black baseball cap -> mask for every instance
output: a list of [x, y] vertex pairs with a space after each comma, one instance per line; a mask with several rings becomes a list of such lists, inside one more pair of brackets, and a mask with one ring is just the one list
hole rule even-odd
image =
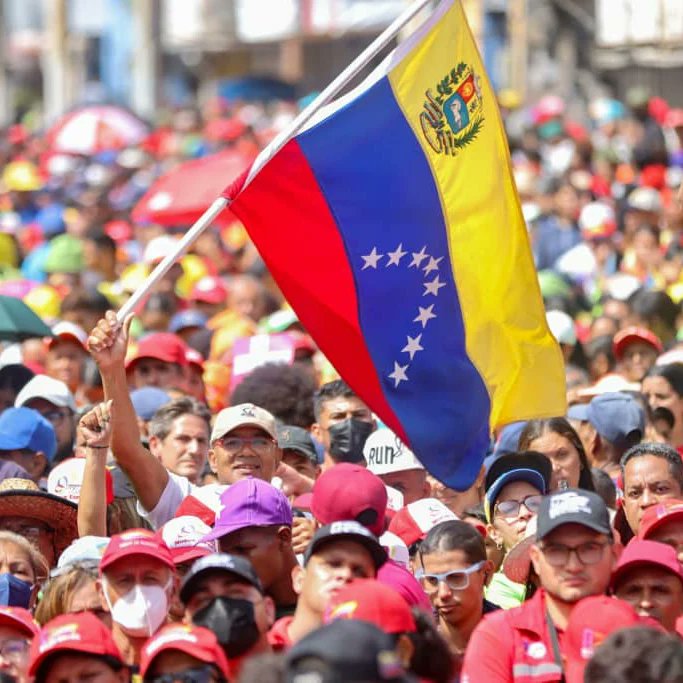
[[537, 528], [536, 539], [541, 540], [559, 527], [566, 524], [577, 524], [613, 538], [613, 534], [607, 507], [602, 498], [594, 492], [578, 489], [568, 489], [557, 491], [543, 498], [537, 516]]
[[411, 683], [416, 680], [405, 672], [398, 658], [393, 638], [368, 622], [350, 619], [339, 619], [310, 633], [292, 647], [285, 657], [285, 683], [303, 683], [313, 681], [317, 683], [357, 683], [371, 681], [375, 682]]
[[180, 600], [186, 604], [196, 589], [200, 579], [210, 573], [222, 572], [230, 574], [253, 586], [263, 594], [264, 591], [260, 580], [249, 560], [241, 557], [222, 553], [217, 553], [202, 557], [195, 561], [183, 579], [180, 590]]
[[533, 451], [522, 451], [524, 452], [509, 453], [498, 457], [491, 465], [486, 475], [485, 482], [485, 497], [484, 504], [487, 521], [491, 523], [497, 498], [504, 487], [512, 482], [525, 481], [538, 489], [541, 494], [545, 494], [548, 490], [552, 475], [552, 464], [545, 454]]
[[387, 554], [375, 535], [364, 526], [353, 520], [342, 520], [322, 527], [316, 532], [306, 550], [304, 556], [304, 565], [308, 564], [311, 557], [324, 546], [332, 542], [340, 540], [347, 540], [355, 542], [366, 548], [370, 554], [377, 568], [381, 567], [387, 560]]
[[313, 464], [318, 464], [318, 456], [310, 434], [306, 429], [292, 425], [281, 425], [277, 427], [277, 445], [282, 450], [290, 450], [295, 451], [303, 455], [313, 462]]

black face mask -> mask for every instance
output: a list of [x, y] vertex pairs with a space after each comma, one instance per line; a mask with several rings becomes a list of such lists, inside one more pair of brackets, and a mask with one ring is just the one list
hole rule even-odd
[[193, 617], [193, 623], [211, 630], [229, 658], [235, 658], [244, 654], [257, 643], [260, 637], [260, 633], [255, 620], [254, 607], [248, 600], [224, 597], [216, 597], [208, 605], [197, 612]]
[[346, 462], [355, 463], [360, 462], [363, 458], [363, 447], [368, 437], [372, 432], [374, 428], [372, 423], [353, 418], [350, 418], [330, 426], [328, 430], [330, 437], [330, 446], [329, 451], [331, 456], [338, 462]]

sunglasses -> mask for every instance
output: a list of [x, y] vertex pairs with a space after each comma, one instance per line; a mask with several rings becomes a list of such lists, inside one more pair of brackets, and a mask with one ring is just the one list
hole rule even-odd
[[478, 571], [484, 566], [485, 562], [481, 561], [464, 569], [438, 574], [426, 574], [423, 569], [418, 569], [415, 575], [427, 595], [432, 595], [437, 592], [441, 583], [445, 583], [450, 590], [455, 591], [465, 590], [469, 586], [470, 580], [470, 575]]

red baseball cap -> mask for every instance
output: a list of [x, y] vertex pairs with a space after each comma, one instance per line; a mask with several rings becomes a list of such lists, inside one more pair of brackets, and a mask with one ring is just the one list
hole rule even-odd
[[315, 483], [312, 491], [311, 512], [321, 524], [326, 525], [336, 521], [349, 520], [358, 521], [379, 537], [384, 531], [386, 511], [388, 498], [386, 488], [382, 480], [364, 467], [349, 463], [340, 463], [322, 473]]
[[211, 527], [196, 516], [185, 515], [176, 517], [168, 521], [156, 532], [169, 548], [175, 564], [183, 564], [205, 556], [217, 552], [215, 542], [202, 542], [202, 537], [210, 533]]
[[202, 373], [204, 370], [204, 366], [205, 360], [202, 354], [198, 351], [192, 348], [187, 347], [185, 355], [187, 364], [198, 368]]
[[627, 346], [638, 341], [649, 345], [658, 353], [663, 352], [663, 346], [661, 340], [652, 332], [646, 328], [632, 326], [624, 329], [619, 332], [614, 336], [613, 345], [614, 354], [617, 360], [621, 360]]
[[647, 565], [660, 567], [673, 573], [683, 582], [683, 568], [678, 560], [676, 550], [671, 546], [651, 540], [644, 540], [636, 538], [631, 541], [623, 551], [613, 572], [610, 585], [613, 591], [622, 575], [633, 567]]
[[0, 625], [4, 625], [15, 628], [18, 627], [28, 636], [32, 638], [38, 634], [40, 629], [39, 625], [35, 622], [30, 612], [23, 608], [18, 607], [0, 606]]
[[112, 537], [102, 557], [99, 567], [100, 573], [104, 572], [110, 565], [125, 557], [138, 556], [147, 556], [157, 560], [174, 570], [175, 566], [170, 550], [164, 541], [155, 533], [146, 529], [130, 529]]
[[649, 538], [653, 532], [669, 521], [683, 521], [683, 500], [677, 499], [665, 499], [655, 505], [648, 507], [643, 514], [638, 534], [638, 538], [645, 539]]
[[221, 304], [226, 302], [228, 292], [227, 288], [220, 277], [214, 276], [204, 276], [194, 286], [189, 297], [191, 301], [197, 301], [212, 304]]
[[614, 631], [636, 625], [649, 626], [662, 630], [657, 622], [650, 618], [640, 617], [632, 606], [623, 600], [603, 595], [586, 597], [579, 601], [572, 610], [565, 633], [564, 644], [564, 653], [566, 657], [565, 675], [567, 683], [583, 683], [585, 667], [599, 645]]
[[93, 613], [85, 611], [60, 615], [46, 623], [32, 642], [30, 654], [29, 676], [35, 676], [43, 663], [54, 654], [68, 651], [99, 656], [107, 656], [115, 658], [123, 663], [122, 657], [109, 630]]
[[339, 590], [330, 600], [324, 614], [324, 623], [329, 623], [338, 619], [352, 619], [370, 622], [388, 634], [396, 634], [416, 631], [416, 625], [409, 606], [397, 591], [374, 579], [356, 579]]
[[131, 368], [136, 362], [144, 358], [150, 358], [169, 363], [173, 363], [184, 367], [188, 364], [187, 357], [187, 346], [179, 337], [174, 334], [165, 332], [160, 332], [147, 335], [139, 342], [135, 355], [126, 361], [126, 369]]
[[182, 652], [208, 664], [214, 664], [226, 679], [229, 679], [228, 663], [224, 652], [213, 632], [203, 627], [180, 623], [166, 625], [147, 641], [141, 652], [140, 671], [141, 676], [145, 678], [156, 657], [163, 652], [173, 650]]
[[424, 539], [431, 528], [442, 522], [447, 521], [458, 520], [457, 516], [439, 500], [434, 498], [425, 498], [414, 502], [404, 507], [395, 514], [389, 525], [388, 530], [401, 538], [408, 547], [417, 542]]
[[64, 341], [70, 341], [82, 347], [85, 351], [87, 342], [88, 336], [84, 330], [79, 326], [73, 323], [66, 321], [61, 321], [52, 328], [53, 337], [48, 338], [48, 348], [51, 348], [58, 343]]

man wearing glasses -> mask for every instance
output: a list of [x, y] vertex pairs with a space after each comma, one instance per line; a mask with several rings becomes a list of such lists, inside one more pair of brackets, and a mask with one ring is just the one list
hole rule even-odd
[[[138, 497], [140, 511], [154, 528], [158, 528], [172, 518], [183, 499], [196, 488], [187, 478], [170, 472], [141, 444], [136, 414], [130, 398], [124, 363], [128, 344], [128, 332], [132, 317], [123, 325], [117, 322], [115, 314], [110, 310], [92, 331], [88, 341], [89, 350], [98, 365], [102, 378], [106, 398], [111, 399], [116, 407], [112, 415], [112, 451], [120, 467], [132, 482]], [[225, 487], [247, 477], [253, 477], [269, 483], [281, 461], [281, 451], [277, 444], [275, 420], [271, 413], [249, 402], [223, 409], [216, 417], [210, 437], [208, 463], [218, 480], [217, 498]]]
[[417, 577], [423, 589], [430, 599], [438, 620], [439, 631], [447, 642], [452, 653], [457, 657], [462, 657], [471, 635], [484, 613], [494, 611], [497, 607], [484, 600], [484, 586], [493, 569], [493, 563], [487, 559], [484, 538], [470, 523], [456, 520], [443, 522], [433, 527], [419, 546]]
[[607, 508], [599, 495], [585, 490], [569, 489], [544, 496], [538, 512], [536, 539], [530, 550], [531, 560], [540, 581], [540, 588], [532, 598], [519, 607], [486, 616], [475, 630], [466, 650], [462, 679], [463, 683], [482, 681], [493, 683], [512, 681], [563, 681], [563, 650], [565, 629], [573, 607], [581, 599], [591, 595], [600, 595], [606, 591], [617, 556]]

